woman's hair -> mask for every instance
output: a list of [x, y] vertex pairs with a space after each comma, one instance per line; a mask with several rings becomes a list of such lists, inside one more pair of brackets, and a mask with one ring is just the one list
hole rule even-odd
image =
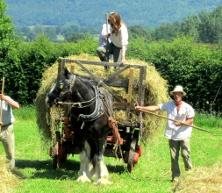
[[121, 18], [119, 14], [115, 12], [112, 12], [109, 14], [108, 21], [111, 26], [113, 31], [111, 32], [116, 33], [119, 31], [119, 30], [121, 26]]

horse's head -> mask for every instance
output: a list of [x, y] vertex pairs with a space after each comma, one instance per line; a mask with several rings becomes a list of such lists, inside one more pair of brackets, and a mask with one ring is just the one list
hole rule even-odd
[[47, 95], [46, 99], [46, 103], [51, 106], [58, 101], [66, 101], [71, 100], [72, 94], [72, 88], [75, 82], [75, 75], [71, 74], [65, 67], [64, 72], [59, 78], [55, 84], [53, 85], [51, 89]]

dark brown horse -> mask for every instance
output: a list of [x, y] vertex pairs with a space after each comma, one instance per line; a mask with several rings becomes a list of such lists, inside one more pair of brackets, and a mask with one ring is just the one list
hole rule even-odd
[[71, 126], [74, 130], [74, 140], [75, 146], [80, 149], [80, 167], [79, 176], [77, 180], [83, 182], [90, 181], [95, 177], [97, 183], [109, 183], [108, 178], [108, 171], [106, 166], [103, 160], [103, 154], [105, 149], [107, 136], [110, 131], [108, 124], [108, 119], [112, 114], [112, 97], [109, 92], [104, 89], [99, 88], [91, 81], [74, 74], [70, 73], [66, 68], [58, 79], [56, 84], [51, 90], [48, 94], [46, 100], [49, 105], [51, 105], [59, 101], [61, 102], [65, 102], [70, 104], [70, 110], [69, 115], [71, 122]]

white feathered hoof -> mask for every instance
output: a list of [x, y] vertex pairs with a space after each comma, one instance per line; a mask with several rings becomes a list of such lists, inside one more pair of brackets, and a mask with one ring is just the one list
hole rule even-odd
[[86, 176], [84, 175], [80, 176], [79, 176], [77, 180], [77, 182], [85, 183], [90, 182], [92, 181]]

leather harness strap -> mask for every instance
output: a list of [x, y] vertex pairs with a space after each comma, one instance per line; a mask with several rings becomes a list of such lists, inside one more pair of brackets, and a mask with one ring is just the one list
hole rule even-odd
[[116, 144], [121, 145], [123, 144], [123, 140], [120, 135], [118, 128], [117, 122], [113, 117], [109, 117], [108, 122], [109, 127], [112, 129], [112, 132], [114, 140]]

